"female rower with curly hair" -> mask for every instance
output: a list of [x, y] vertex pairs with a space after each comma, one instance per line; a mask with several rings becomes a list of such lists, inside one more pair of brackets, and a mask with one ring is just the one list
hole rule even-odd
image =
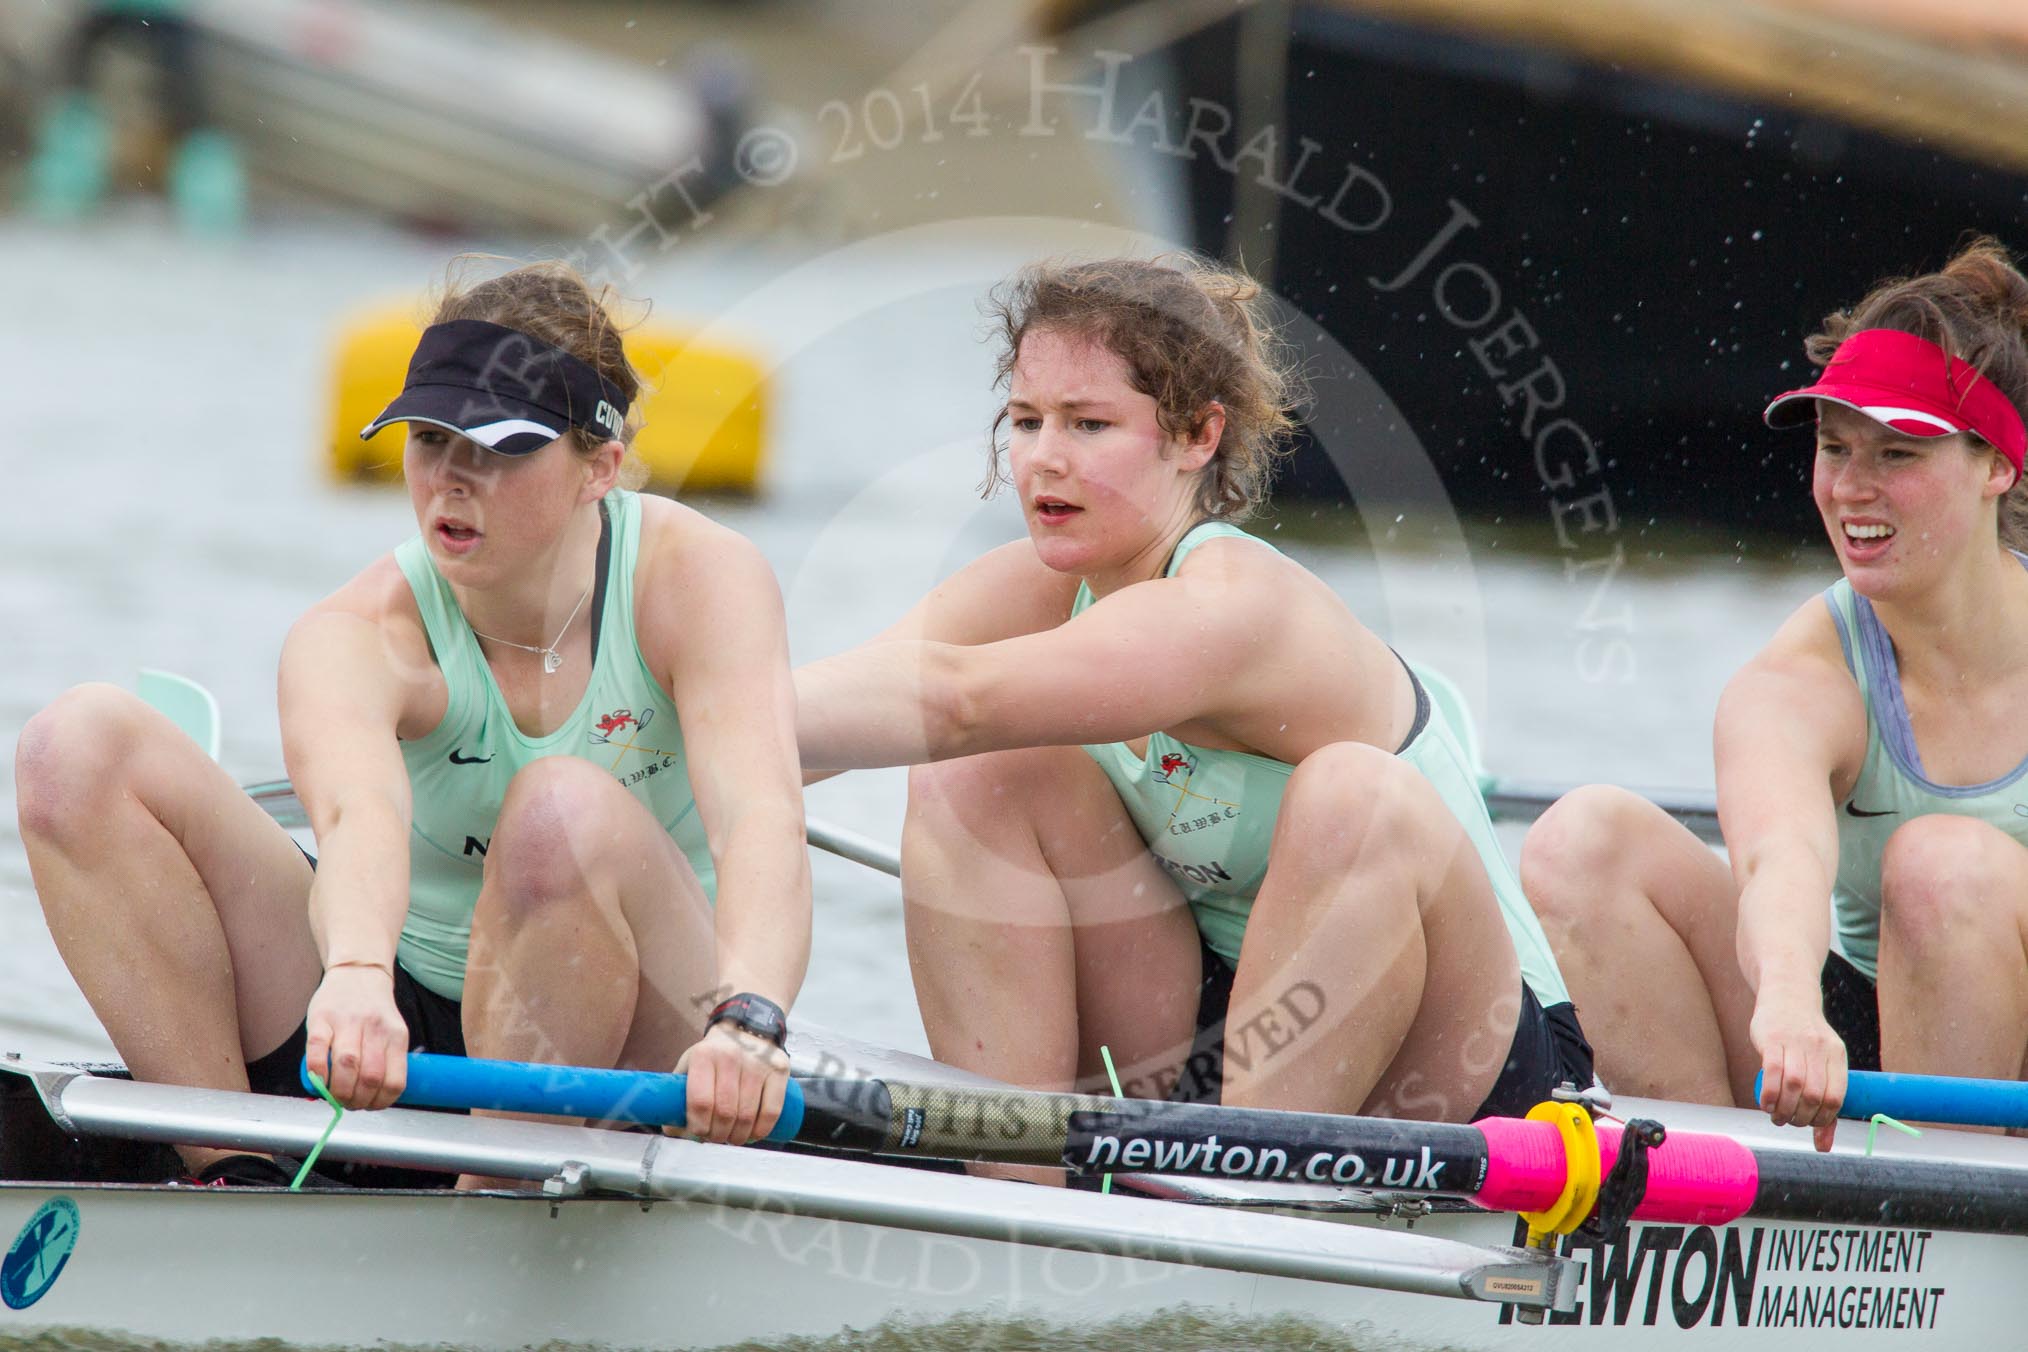
[[941, 1060], [1020, 1084], [1053, 1089], [1103, 1085], [1101, 1047], [1111, 1049], [1133, 1094], [1217, 1097], [1221, 1014], [1225, 1103], [1454, 1119], [1527, 1109], [1565, 1078], [1589, 1082], [1588, 1054], [1546, 944], [1500, 854], [1459, 744], [1412, 670], [1313, 574], [1236, 525], [1259, 505], [1290, 421], [1295, 386], [1254, 282], [1198, 260], [1045, 263], [1025, 270], [994, 297], [1006, 397], [990, 476], [1017, 492], [1029, 537], [986, 554], [938, 586], [892, 629], [857, 649], [798, 670], [799, 735], [806, 771], [911, 763], [903, 861], [909, 951], [930, 1043]]

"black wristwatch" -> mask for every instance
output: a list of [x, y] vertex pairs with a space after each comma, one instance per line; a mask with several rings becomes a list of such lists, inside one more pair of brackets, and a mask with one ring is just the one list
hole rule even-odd
[[732, 995], [712, 1009], [706, 1020], [706, 1029], [721, 1022], [728, 1022], [785, 1050], [787, 1031], [786, 1016], [780, 1007], [763, 996], [749, 992]]

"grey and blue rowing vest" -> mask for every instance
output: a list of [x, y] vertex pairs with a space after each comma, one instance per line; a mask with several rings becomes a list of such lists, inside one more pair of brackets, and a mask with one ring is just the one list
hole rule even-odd
[[1853, 966], [1876, 981], [1881, 909], [1881, 859], [1889, 837], [1903, 824], [1921, 815], [1946, 814], [1980, 819], [2028, 846], [2028, 759], [1988, 783], [1964, 786], [1939, 785], [1926, 776], [1904, 700], [1893, 643], [1869, 601], [1842, 579], [1823, 593], [1839, 635], [1845, 659], [1864, 701], [1868, 726], [1866, 755], [1849, 797], [1838, 810], [1838, 869], [1832, 898], [1833, 948]]

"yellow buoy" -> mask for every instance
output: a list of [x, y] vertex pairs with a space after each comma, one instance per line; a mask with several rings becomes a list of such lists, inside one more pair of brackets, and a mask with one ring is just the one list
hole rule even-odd
[[[763, 468], [766, 383], [764, 367], [753, 355], [721, 346], [702, 346], [672, 329], [644, 325], [626, 333], [628, 355], [649, 384], [640, 407], [640, 428], [632, 444], [649, 468], [651, 486], [669, 490], [758, 492]], [[362, 315], [343, 326], [335, 352], [327, 464], [336, 478], [390, 480], [399, 478], [403, 433], [397, 424], [362, 442], [358, 434], [399, 392], [421, 328], [413, 308], [385, 307]]]

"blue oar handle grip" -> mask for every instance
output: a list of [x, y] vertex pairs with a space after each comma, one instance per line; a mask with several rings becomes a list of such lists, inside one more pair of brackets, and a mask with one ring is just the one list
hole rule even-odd
[[1864, 1120], [1880, 1113], [1896, 1119], [1975, 1126], [2028, 1127], [2028, 1085], [2015, 1081], [1856, 1071], [1850, 1074], [1847, 1095], [1839, 1115]]
[[[398, 1102], [403, 1106], [494, 1110], [659, 1125], [681, 1125], [687, 1118], [688, 1076], [674, 1074], [568, 1067], [412, 1052], [408, 1059], [407, 1086]], [[793, 1141], [803, 1125], [805, 1102], [801, 1086], [792, 1079], [788, 1084], [781, 1115], [766, 1139], [776, 1142]], [[309, 1090], [306, 1063], [302, 1072], [304, 1087]]]
[[[1864, 1121], [1880, 1114], [1898, 1120], [1973, 1126], [2028, 1127], [2028, 1085], [2022, 1082], [1855, 1070], [1848, 1073], [1848, 1088], [1838, 1114], [1841, 1118]], [[1755, 1077], [1756, 1100], [1761, 1093], [1761, 1077]]]

